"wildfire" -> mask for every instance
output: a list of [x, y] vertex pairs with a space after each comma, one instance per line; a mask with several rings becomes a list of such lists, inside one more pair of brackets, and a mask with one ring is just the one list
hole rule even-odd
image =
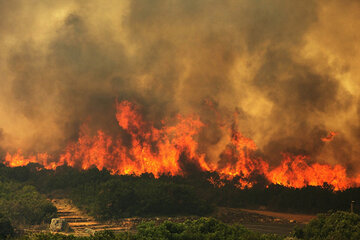
[[18, 150], [16, 154], [10, 155], [12, 154], [7, 153], [5, 157], [5, 164], [6, 164], [11, 167], [15, 167], [24, 166], [30, 163], [38, 163], [50, 169], [54, 169], [57, 167], [56, 163], [50, 162], [48, 162], [49, 156], [47, 153], [39, 153], [35, 155], [31, 155], [27, 157], [24, 157], [21, 150]]
[[104, 168], [110, 169], [115, 174], [134, 174], [139, 175], [146, 172], [152, 173], [156, 176], [163, 174], [182, 175], [182, 173], [179, 159], [181, 154], [186, 153], [188, 158], [197, 160], [198, 167], [202, 170], [210, 170], [204, 159], [205, 155], [197, 153], [197, 142], [194, 138], [203, 125], [198, 117], [191, 117], [185, 118], [178, 116], [177, 124], [173, 126], [164, 126], [159, 129], [144, 122], [141, 115], [138, 112], [137, 106], [127, 101], [124, 101], [117, 104], [117, 110], [116, 117], [120, 127], [128, 133], [131, 137], [131, 146], [127, 146], [118, 138], [114, 139], [103, 132], [99, 130], [96, 136], [90, 136], [87, 132], [86, 127], [82, 128], [78, 141], [69, 145], [64, 153], [60, 157], [60, 163], [69, 165], [74, 167], [78, 166], [83, 169], [87, 169], [92, 166], [96, 166], [100, 170]]
[[326, 183], [333, 186], [336, 190], [341, 189], [345, 189], [351, 187], [353, 183], [353, 181], [347, 177], [346, 170], [342, 166], [338, 165], [332, 167], [329, 165], [315, 163], [311, 165], [306, 163], [307, 157], [305, 156], [297, 156], [293, 157], [285, 154], [282, 162], [280, 166], [271, 171], [267, 175], [268, 179], [273, 183], [280, 184], [286, 186], [292, 187], [299, 188], [309, 185], [314, 186], [321, 186]]
[[[143, 173], [151, 173], [158, 178], [161, 174], [184, 175], [183, 166], [185, 162], [190, 163], [201, 171], [217, 171], [221, 178], [220, 180], [209, 179], [215, 186], [223, 186], [222, 179], [239, 179], [239, 187], [251, 187], [255, 183], [251, 179], [256, 175], [261, 175], [271, 183], [292, 187], [299, 188], [309, 185], [320, 186], [326, 183], [338, 190], [360, 185], [360, 176], [353, 178], [348, 177], [345, 168], [339, 165], [332, 166], [318, 163], [308, 164], [309, 160], [306, 156], [294, 156], [284, 153], [282, 163], [271, 170], [268, 163], [254, 154], [257, 149], [255, 142], [239, 133], [235, 123], [231, 128], [229, 142], [220, 155], [219, 162], [210, 165], [206, 160], [206, 154], [199, 152], [197, 137], [200, 130], [205, 126], [198, 116], [190, 116], [186, 117], [178, 115], [174, 124], [163, 121], [161, 127], [156, 127], [143, 119], [138, 106], [128, 101], [123, 101], [116, 104], [116, 117], [119, 127], [125, 131], [131, 138], [131, 142], [124, 143], [121, 137], [113, 137], [100, 130], [93, 136], [85, 124], [81, 127], [78, 140], [69, 144], [60, 156], [58, 161], [50, 161], [50, 157], [47, 153], [43, 153], [24, 157], [20, 150], [12, 155], [8, 153], [5, 158], [5, 165], [12, 167], [23, 166], [29, 163], [39, 163], [49, 170], [65, 164], [83, 169], [88, 169], [94, 166], [101, 170], [105, 168], [109, 170], [114, 174], [132, 174], [139, 175]], [[330, 141], [337, 133], [331, 132], [321, 141]]]

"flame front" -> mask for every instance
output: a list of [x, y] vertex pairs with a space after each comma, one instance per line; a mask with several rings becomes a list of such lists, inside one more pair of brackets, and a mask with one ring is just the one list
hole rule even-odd
[[[321, 186], [326, 183], [338, 190], [360, 185], [360, 175], [356, 177], [347, 176], [346, 169], [339, 165], [332, 166], [318, 163], [309, 164], [309, 159], [305, 156], [284, 154], [280, 165], [271, 169], [266, 161], [259, 157], [255, 157], [256, 145], [254, 141], [242, 135], [236, 128], [236, 123], [230, 130], [230, 141], [220, 155], [219, 162], [209, 164], [205, 153], [201, 153], [198, 148], [197, 135], [205, 125], [200, 120], [199, 116], [191, 116], [185, 117], [178, 115], [174, 124], [170, 124], [165, 121], [157, 128], [152, 124], [145, 121], [139, 111], [138, 106], [128, 101], [123, 101], [116, 104], [116, 118], [120, 127], [131, 137], [131, 143], [124, 143], [121, 137], [113, 137], [100, 130], [92, 136], [86, 125], [82, 125], [78, 140], [69, 144], [61, 155], [59, 161], [50, 161], [50, 155], [42, 153], [27, 157], [23, 156], [20, 150], [14, 154], [7, 153], [5, 160], [6, 165], [12, 167], [23, 166], [29, 163], [39, 163], [49, 170], [65, 164], [83, 169], [88, 169], [94, 166], [101, 170], [105, 168], [109, 170], [114, 174], [132, 174], [139, 175], [143, 173], [152, 173], [156, 178], [162, 174], [179, 175], [184, 175], [183, 165], [185, 161], [189, 162], [201, 171], [217, 171], [222, 179], [231, 179], [238, 176], [239, 182], [239, 187], [251, 187], [255, 183], [252, 179], [254, 175], [261, 175], [271, 183], [292, 187], [299, 188], [309, 185], [314, 186]], [[219, 186], [223, 185], [211, 178], [209, 181]], [[329, 141], [336, 134], [332, 134], [322, 141]]]
[[271, 171], [267, 175], [268, 179], [273, 183], [280, 184], [286, 186], [292, 187], [299, 188], [309, 185], [314, 186], [321, 186], [326, 183], [333, 186], [336, 190], [340, 189], [344, 189], [348, 188], [352, 186], [358, 185], [356, 179], [351, 179], [347, 177], [346, 170], [342, 166], [338, 165], [332, 166], [323, 164], [315, 163], [311, 165], [306, 163], [307, 157], [305, 156], [294, 156], [294, 157], [285, 154], [282, 162], [280, 166]]
[[126, 146], [119, 138], [114, 139], [101, 131], [98, 131], [96, 136], [90, 136], [84, 125], [77, 142], [70, 144], [67, 148], [65, 153], [60, 156], [60, 165], [66, 163], [71, 166], [87, 169], [92, 166], [96, 166], [100, 170], [104, 168], [110, 169], [115, 174], [134, 174], [138, 175], [146, 172], [152, 173], [156, 176], [163, 174], [180, 175], [184, 173], [181, 170], [179, 159], [181, 154], [186, 153], [189, 159], [198, 159], [198, 166], [203, 170], [210, 170], [204, 160], [204, 155], [197, 154], [197, 142], [194, 138], [198, 133], [203, 124], [198, 117], [191, 117], [185, 118], [178, 116], [177, 124], [173, 126], [163, 126], [160, 130], [144, 122], [141, 115], [137, 112], [137, 106], [127, 101], [124, 101], [117, 104], [117, 110], [116, 117], [120, 127], [128, 133], [131, 137], [131, 142], [130, 146]]

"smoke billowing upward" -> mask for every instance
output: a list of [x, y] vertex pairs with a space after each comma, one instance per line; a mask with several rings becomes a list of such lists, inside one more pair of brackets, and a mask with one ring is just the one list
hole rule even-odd
[[[198, 114], [207, 127], [199, 136], [199, 148], [207, 154], [207, 161], [217, 161], [226, 145], [228, 136], [218, 123], [231, 124], [236, 113], [237, 126], [245, 136], [253, 138], [263, 155], [273, 164], [279, 164], [281, 152], [302, 153], [310, 155], [314, 160], [333, 164], [341, 163], [350, 169], [358, 163], [360, 152], [360, 53], [359, 46], [360, 3], [356, 1], [270, 1], [236, 0], [216, 1], [212, 0], [130, 1], [72, 1], [68, 0], [55, 2], [24, 0], [8, 1], [0, 0], [0, 144], [3, 152], [16, 150], [60, 152], [70, 140], [77, 137], [80, 125], [85, 121], [92, 130], [103, 129], [110, 133], [118, 131], [115, 116], [115, 101], [126, 99], [140, 103], [146, 119], [155, 123], [178, 114]], [[331, 131], [338, 132], [334, 140], [328, 143], [320, 140]]]

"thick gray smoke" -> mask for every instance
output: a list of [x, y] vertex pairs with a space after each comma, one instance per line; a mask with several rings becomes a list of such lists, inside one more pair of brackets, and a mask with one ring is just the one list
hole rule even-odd
[[[70, 1], [0, 0], [0, 73], [1, 79], [0, 100], [0, 143], [3, 152], [16, 150], [58, 152], [70, 141], [76, 138], [80, 125], [86, 121], [92, 130], [103, 129], [111, 134], [118, 129], [115, 117], [115, 99], [126, 99], [140, 103], [147, 119], [155, 122], [178, 114], [199, 114], [207, 126], [199, 137], [201, 151], [206, 151], [210, 161], [216, 161], [228, 140], [228, 132], [219, 126], [219, 120], [230, 126], [236, 111], [239, 130], [246, 136], [254, 139], [263, 155], [272, 163], [279, 163], [281, 152], [303, 153], [311, 155], [316, 162], [341, 163], [351, 169], [360, 158], [360, 64], [359, 33], [356, 28], [360, 23], [360, 2], [354, 1], [224, 0], [194, 0]], [[338, 133], [331, 142], [320, 141], [330, 130]]]

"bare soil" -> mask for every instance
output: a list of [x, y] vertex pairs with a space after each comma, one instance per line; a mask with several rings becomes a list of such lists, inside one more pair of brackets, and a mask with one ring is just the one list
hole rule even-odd
[[262, 215], [274, 217], [278, 218], [285, 219], [291, 222], [295, 222], [294, 221], [298, 223], [306, 224], [316, 217], [316, 215], [300, 214], [285, 213], [269, 211], [265, 210], [256, 210], [244, 209], [240, 209], [243, 211], [260, 214]]
[[286, 235], [293, 231], [295, 226], [301, 226], [305, 224], [315, 217], [315, 215], [292, 214], [288, 213], [284, 213], [262, 210], [255, 210], [245, 209], [231, 208], [219, 207], [215, 213], [214, 212], [214, 217], [226, 223], [233, 224], [241, 224], [251, 230], [263, 233], [274, 233], [282, 235]]

